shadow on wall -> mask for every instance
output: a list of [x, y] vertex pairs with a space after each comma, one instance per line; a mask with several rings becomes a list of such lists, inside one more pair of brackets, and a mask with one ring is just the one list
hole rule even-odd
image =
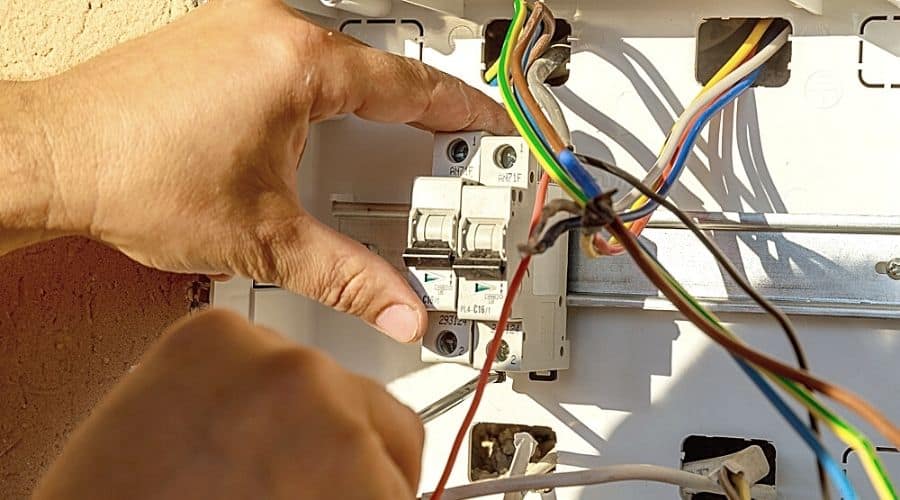
[[523, 376], [514, 376], [514, 390], [527, 394], [561, 421], [567, 423], [586, 441], [597, 450], [602, 450], [606, 438], [580, 422], [564, 405], [594, 405], [601, 409], [630, 413], [646, 411], [651, 407], [651, 376], [671, 376], [672, 344], [678, 337], [678, 328], [670, 320], [672, 313], [647, 312], [648, 320], [640, 323], [631, 322], [620, 316], [606, 314], [603, 309], [579, 309], [569, 315], [569, 332], [578, 332], [577, 337], [572, 337], [573, 345], [570, 370], [561, 371], [557, 383], [534, 382]]
[[[755, 92], [751, 90], [743, 95], [710, 121], [707, 140], [700, 136], [686, 162], [686, 167], [719, 206], [712, 210], [765, 213], [787, 213], [788, 209], [774, 182], [763, 151]], [[627, 77], [661, 131], [667, 134], [684, 107], [652, 62], [636, 48], [620, 38], [605, 37], [603, 46], [587, 43], [577, 47], [578, 51], [591, 53], [603, 58]], [[852, 279], [853, 273], [818, 253], [792, 242], [782, 234], [772, 233], [747, 234], [721, 231], [713, 233], [713, 239], [729, 255], [739, 255], [739, 242], [743, 242], [759, 258], [768, 277], [773, 280], [811, 274], [830, 274], [835, 279]], [[658, 145], [647, 145], [615, 120], [565, 87], [553, 89], [561, 102], [574, 113], [609, 137], [647, 170], [655, 163]], [[615, 163], [611, 149], [597, 139], [581, 131], [574, 131], [573, 137], [579, 151]], [[703, 200], [679, 182], [671, 191], [671, 199], [681, 207], [704, 210]], [[628, 189], [623, 182], [603, 173], [600, 178], [605, 188]], [[739, 160], [744, 170], [742, 180], [735, 171], [735, 160]], [[734, 263], [743, 272], [743, 263], [739, 260]], [[698, 154], [702, 151], [705, 163]], [[736, 156], [733, 146], [735, 142], [737, 146]]]
[[[616, 461], [659, 462], [659, 456], [670, 456], [667, 465], [677, 465], [681, 438], [695, 432], [777, 439], [795, 448], [791, 466], [812, 468], [811, 458], [798, 453], [806, 451], [773, 411], [760, 404], [742, 416], [737, 392], [755, 397], [759, 396], [721, 350], [713, 349], [693, 330], [686, 356], [698, 362], [672, 377], [673, 343], [679, 340], [678, 313], [640, 311], [640, 321], [631, 313], [597, 309], [579, 309], [570, 314], [570, 330], [573, 340], [572, 369], [561, 373], [557, 384], [535, 383], [521, 377], [515, 378], [515, 390], [529, 395], [598, 452], [598, 456], [564, 452], [559, 455], [563, 464], [582, 467], [609, 464], [604, 456], [614, 456]], [[750, 91], [711, 122], [708, 140], [697, 141], [706, 163], [694, 151], [686, 166], [723, 210], [787, 213], [787, 207], [774, 184], [762, 148], [755, 95]], [[850, 273], [825, 257], [778, 234], [747, 234], [718, 232], [713, 236], [720, 246], [737, 253], [739, 241], [756, 254], [770, 278], [817, 273], [832, 273], [836, 279], [849, 279]], [[662, 131], [667, 132], [675, 120], [668, 110], [683, 111], [674, 93], [646, 57], [620, 39], [607, 46], [589, 48], [628, 76]], [[564, 87], [554, 90], [565, 106], [603, 132], [648, 169], [656, 159], [653, 150], [615, 120]], [[602, 411], [617, 411], [627, 414], [607, 428], [597, 428], [573, 412], [573, 405], [593, 406]], [[615, 161], [609, 146], [582, 132], [574, 133], [579, 151], [610, 161]], [[671, 193], [676, 204], [702, 209], [702, 199], [680, 184]], [[772, 351], [787, 351], [782, 339], [769, 329], [763, 342]], [[604, 176], [601, 181], [606, 188], [623, 188], [622, 183]], [[740, 179], [733, 168], [735, 159], [740, 159], [747, 181]], [[647, 436], [655, 426], [661, 426], [657, 443]], [[767, 321], [763, 316], [749, 316], [747, 323]], [[673, 379], [653, 386], [656, 377]], [[705, 414], [701, 416], [684, 410], [691, 407]], [[648, 75], [655, 89], [638, 74]], [[726, 374], [721, 378], [710, 378], [710, 374]], [[812, 489], [813, 474], [808, 474], [808, 482]], [[614, 442], [609, 441], [613, 433], [619, 435]], [[586, 492], [583, 498], [598, 498]], [[776, 428], [776, 435], [765, 435]], [[780, 353], [789, 359], [790, 352]]]

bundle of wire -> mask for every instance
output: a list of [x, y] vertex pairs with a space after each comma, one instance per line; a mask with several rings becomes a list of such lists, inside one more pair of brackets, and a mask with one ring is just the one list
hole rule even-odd
[[[524, 0], [514, 0], [514, 14], [497, 65], [486, 73], [487, 80], [496, 77], [503, 101], [515, 126], [545, 171], [533, 217], [532, 239], [549, 245], [568, 230], [582, 228], [584, 249], [593, 255], [629, 253], [644, 273], [684, 315], [731, 354], [739, 366], [814, 453], [820, 465], [823, 498], [830, 497], [822, 471], [832, 480], [845, 500], [858, 498], [845, 474], [818, 439], [814, 420], [808, 428], [769, 382], [774, 383], [808, 409], [811, 415], [825, 423], [834, 434], [857, 452], [873, 488], [881, 500], [898, 498], [869, 438], [825, 406], [811, 391], [816, 391], [848, 407], [881, 432], [895, 446], [900, 446], [900, 430], [878, 411], [851, 392], [809, 374], [801, 357], [801, 369], [793, 368], [748, 347], [716, 317], [691, 296], [636, 238], [658, 206], [664, 205], [693, 230], [722, 265], [734, 269], [714, 243], [705, 236], [690, 219], [664, 198], [679, 178], [694, 143], [711, 118], [753, 85], [765, 63], [787, 43], [790, 29], [767, 20], [758, 21], [742, 46], [705, 86], [675, 124], [655, 164], [642, 182], [616, 167], [575, 154], [557, 132], [533, 96], [524, 75], [533, 59], [540, 40], [546, 45], [552, 36], [553, 18], [542, 2], [536, 2], [529, 9]], [[529, 264], [531, 253], [526, 253], [514, 275], [481, 375], [474, 399], [458, 433], [441, 478], [431, 498], [440, 499], [467, 430], [474, 418], [518, 288]], [[546, 214], [543, 205], [549, 178], [559, 184], [573, 200], [568, 210], [582, 210], [582, 215], [558, 223], [541, 235]], [[582, 162], [603, 168], [630, 183], [634, 189], [613, 203], [611, 193], [604, 193]], [[796, 341], [789, 319], [758, 294], [735, 270], [732, 276], [766, 311], [775, 315], [794, 345]], [[589, 228], [584, 224], [591, 216], [603, 222]], [[607, 241], [599, 231], [605, 227], [613, 237]]]

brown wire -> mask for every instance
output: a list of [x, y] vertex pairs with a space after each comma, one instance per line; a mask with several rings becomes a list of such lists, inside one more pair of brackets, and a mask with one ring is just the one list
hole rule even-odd
[[[856, 395], [834, 385], [821, 380], [809, 374], [806, 368], [806, 361], [795, 338], [789, 334], [792, 346], [799, 352], [798, 360], [803, 368], [799, 370], [768, 357], [727, 336], [694, 309], [659, 273], [655, 265], [638, 245], [632, 233], [617, 218], [610, 224], [609, 231], [623, 243], [643, 271], [680, 311], [716, 342], [729, 351], [771, 372], [794, 380], [843, 404], [868, 421], [896, 446], [900, 447], [900, 431], [882, 414]], [[547, 139], [551, 148], [558, 152], [565, 149], [565, 145], [543, 113], [528, 87], [527, 80], [519, 64], [512, 64], [510, 73], [513, 83], [540, 130]], [[523, 29], [523, 33], [512, 54], [513, 60], [521, 61], [540, 19], [545, 19], [544, 13], [549, 11], [542, 2], [536, 2], [532, 13]], [[785, 318], [776, 314], [776, 318], [781, 322]], [[812, 427], [817, 431], [818, 424]]]
[[[758, 292], [740, 273], [724, 254], [715, 242], [696, 226], [688, 216], [671, 202], [642, 183], [639, 179], [618, 167], [587, 156], [579, 155], [580, 159], [586, 163], [623, 179], [638, 190], [645, 196], [666, 208], [682, 221], [697, 237], [740, 288], [765, 311], [773, 316], [782, 328], [791, 346], [800, 369], [809, 371], [806, 356], [792, 323], [788, 317], [778, 308]], [[821, 493], [823, 500], [830, 500], [830, 491], [828, 487], [828, 477], [821, 463], [817, 459], [816, 464]], [[811, 429], [817, 438], [821, 439], [821, 433], [818, 418], [809, 410], [807, 414]]]
[[658, 267], [641, 248], [634, 237], [617, 217], [609, 226], [610, 232], [622, 243], [646, 276], [690, 321], [696, 325], [714, 341], [731, 353], [767, 371], [796, 381], [842, 404], [867, 421], [880, 432], [896, 447], [900, 447], [900, 430], [891, 423], [883, 414], [856, 395], [838, 386], [820, 379], [803, 370], [799, 370], [767, 356], [732, 338], [724, 333], [715, 325], [711, 323], [691, 306], [682, 295], [675, 290], [662, 275]]
[[[527, 79], [520, 64], [510, 64], [510, 72], [513, 85], [517, 90], [523, 102], [551, 147], [557, 153], [566, 149], [566, 145], [542, 111], [538, 103], [529, 90]], [[527, 47], [537, 28], [538, 23], [545, 19], [543, 14], [547, 9], [543, 2], [536, 2], [511, 56], [513, 61], [521, 61], [524, 56]], [[553, 25], [555, 26], [555, 19]]]
[[551, 45], [555, 34], [556, 26], [556, 21], [551, 11], [541, 2], [536, 2], [535, 8], [540, 3], [540, 14], [544, 29], [540, 37], [537, 39], [526, 63], [526, 71], [540, 57], [546, 52]]

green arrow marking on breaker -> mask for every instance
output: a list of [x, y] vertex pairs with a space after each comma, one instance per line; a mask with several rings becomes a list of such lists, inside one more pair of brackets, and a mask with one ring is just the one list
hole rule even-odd
[[426, 283], [434, 281], [441, 279], [440, 278], [440, 276], [435, 275], [426, 273], [424, 277], [425, 284]]
[[480, 284], [482, 283], [476, 283], [475, 286], [475, 292], [477, 293], [492, 290], [494, 287], [486, 285]]

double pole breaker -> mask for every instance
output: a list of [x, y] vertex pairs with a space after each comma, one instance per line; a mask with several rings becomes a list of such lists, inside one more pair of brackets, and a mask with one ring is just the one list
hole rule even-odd
[[[403, 253], [409, 279], [429, 310], [429, 329], [423, 340], [422, 359], [427, 362], [455, 362], [478, 367], [482, 366], [508, 291], [509, 282], [521, 258], [516, 246], [527, 241], [541, 169], [522, 138], [492, 136], [478, 132], [435, 135], [432, 177], [420, 177], [414, 182], [408, 225], [407, 250]], [[566, 369], [569, 363], [569, 344], [566, 334], [566, 309], [567, 245], [564, 237], [548, 252], [533, 259], [516, 298], [493, 368], [497, 371], [538, 373]], [[550, 195], [559, 194], [558, 188], [551, 187]]]

